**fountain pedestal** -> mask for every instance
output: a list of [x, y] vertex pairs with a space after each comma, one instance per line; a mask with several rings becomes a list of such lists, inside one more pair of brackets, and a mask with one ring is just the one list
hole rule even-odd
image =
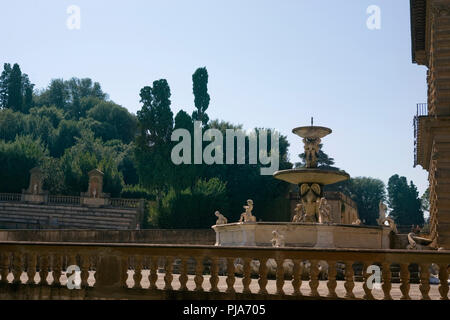
[[253, 223], [234, 223], [223, 225], [216, 225], [212, 227], [216, 233], [216, 246], [272, 246], [271, 240], [274, 229], [284, 236], [286, 246], [291, 247], [337, 248], [379, 249], [390, 249], [390, 228], [379, 226], [363, 226], [332, 224], [288, 223], [258, 222]]

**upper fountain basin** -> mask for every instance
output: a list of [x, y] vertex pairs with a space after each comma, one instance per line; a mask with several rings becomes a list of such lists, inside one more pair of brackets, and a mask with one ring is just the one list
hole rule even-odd
[[313, 139], [322, 138], [332, 133], [332, 130], [328, 128], [324, 127], [316, 126], [306, 126], [304, 127], [299, 127], [292, 130], [293, 133], [303, 138], [309, 138]]
[[336, 183], [350, 179], [350, 175], [343, 171], [328, 170], [316, 168], [299, 168], [297, 169], [284, 170], [275, 172], [273, 176], [276, 178], [296, 185], [306, 183], [317, 183], [323, 185], [327, 185]]

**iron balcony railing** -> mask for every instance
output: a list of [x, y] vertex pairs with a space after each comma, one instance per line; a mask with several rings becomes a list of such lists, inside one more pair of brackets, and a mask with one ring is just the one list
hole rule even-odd
[[420, 117], [424, 117], [428, 116], [428, 107], [427, 103], [418, 103], [416, 106], [416, 115], [415, 115], [413, 120], [414, 134], [414, 167], [416, 167], [418, 163], [418, 141], [419, 125], [419, 121]]

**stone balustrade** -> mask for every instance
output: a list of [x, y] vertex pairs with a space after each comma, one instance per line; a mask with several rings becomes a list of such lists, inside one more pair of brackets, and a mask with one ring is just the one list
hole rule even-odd
[[20, 202], [22, 199], [22, 194], [14, 193], [0, 193], [0, 201], [9, 202]]
[[[48, 195], [43, 203], [50, 205], [82, 205], [82, 197], [74, 196]], [[140, 199], [109, 198], [108, 197], [106, 204], [113, 207], [124, 208], [139, 208], [140, 204], [142, 200]], [[0, 193], [0, 202], [24, 202], [23, 195], [18, 193]]]
[[[396, 250], [348, 250], [293, 248], [231, 247], [168, 245], [122, 244], [58, 243], [0, 242], [0, 299], [235, 299], [419, 299], [448, 299], [448, 269], [450, 262], [450, 251], [435, 252]], [[80, 271], [81, 285], [79, 290], [67, 288], [66, 267], [77, 264]], [[380, 266], [381, 289], [371, 290], [369, 285], [372, 274], [367, 268], [372, 265]], [[409, 282], [411, 265], [419, 265], [420, 284], [413, 284]], [[439, 285], [430, 285], [430, 265], [438, 266]], [[400, 265], [400, 284], [392, 283], [391, 265]], [[320, 280], [320, 267], [324, 261], [328, 264], [327, 280]], [[362, 283], [355, 280], [355, 265], [363, 265]], [[275, 278], [269, 276], [268, 260], [276, 264]], [[293, 265], [291, 275], [287, 275], [283, 266], [285, 261], [291, 261]], [[303, 277], [305, 260], [309, 260], [308, 281]], [[242, 276], [237, 276], [236, 263], [239, 259], [242, 263]], [[337, 268], [344, 269], [344, 280], [337, 279]], [[255, 261], [260, 261], [258, 270], [254, 270]]]

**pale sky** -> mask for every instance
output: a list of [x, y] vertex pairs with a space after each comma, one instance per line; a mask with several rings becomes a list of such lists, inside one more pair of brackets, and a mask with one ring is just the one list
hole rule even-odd
[[[292, 128], [309, 124], [312, 115], [316, 124], [332, 128], [334, 133], [324, 139], [324, 151], [336, 159], [336, 165], [353, 176], [369, 176], [382, 179], [386, 183], [391, 175], [398, 174], [413, 180], [421, 193], [427, 188], [427, 172], [420, 167], [413, 168], [413, 131], [412, 122], [416, 104], [427, 102], [426, 68], [412, 64], [409, 12], [409, 0], [315, 0], [269, 1], [263, 0], [147, 1], [86, 1], [17, 0], [0, 2], [0, 27], [3, 31], [0, 46], [0, 63], [18, 63], [38, 89], [46, 87], [52, 78], [89, 77], [100, 83], [111, 99], [134, 113], [140, 108], [139, 90], [157, 79], [166, 78], [171, 88], [173, 113], [181, 109], [193, 112], [192, 75], [196, 68], [206, 66], [209, 73], [209, 90], [211, 102], [208, 112], [211, 119], [220, 119], [244, 125], [245, 130], [260, 127], [273, 127], [289, 137], [292, 163], [302, 150], [301, 139], [291, 133]], [[381, 30], [369, 30], [365, 24], [369, 16], [366, 11], [371, 4], [381, 8]], [[77, 5], [81, 11], [81, 30], [70, 30], [67, 26], [67, 7]]]

